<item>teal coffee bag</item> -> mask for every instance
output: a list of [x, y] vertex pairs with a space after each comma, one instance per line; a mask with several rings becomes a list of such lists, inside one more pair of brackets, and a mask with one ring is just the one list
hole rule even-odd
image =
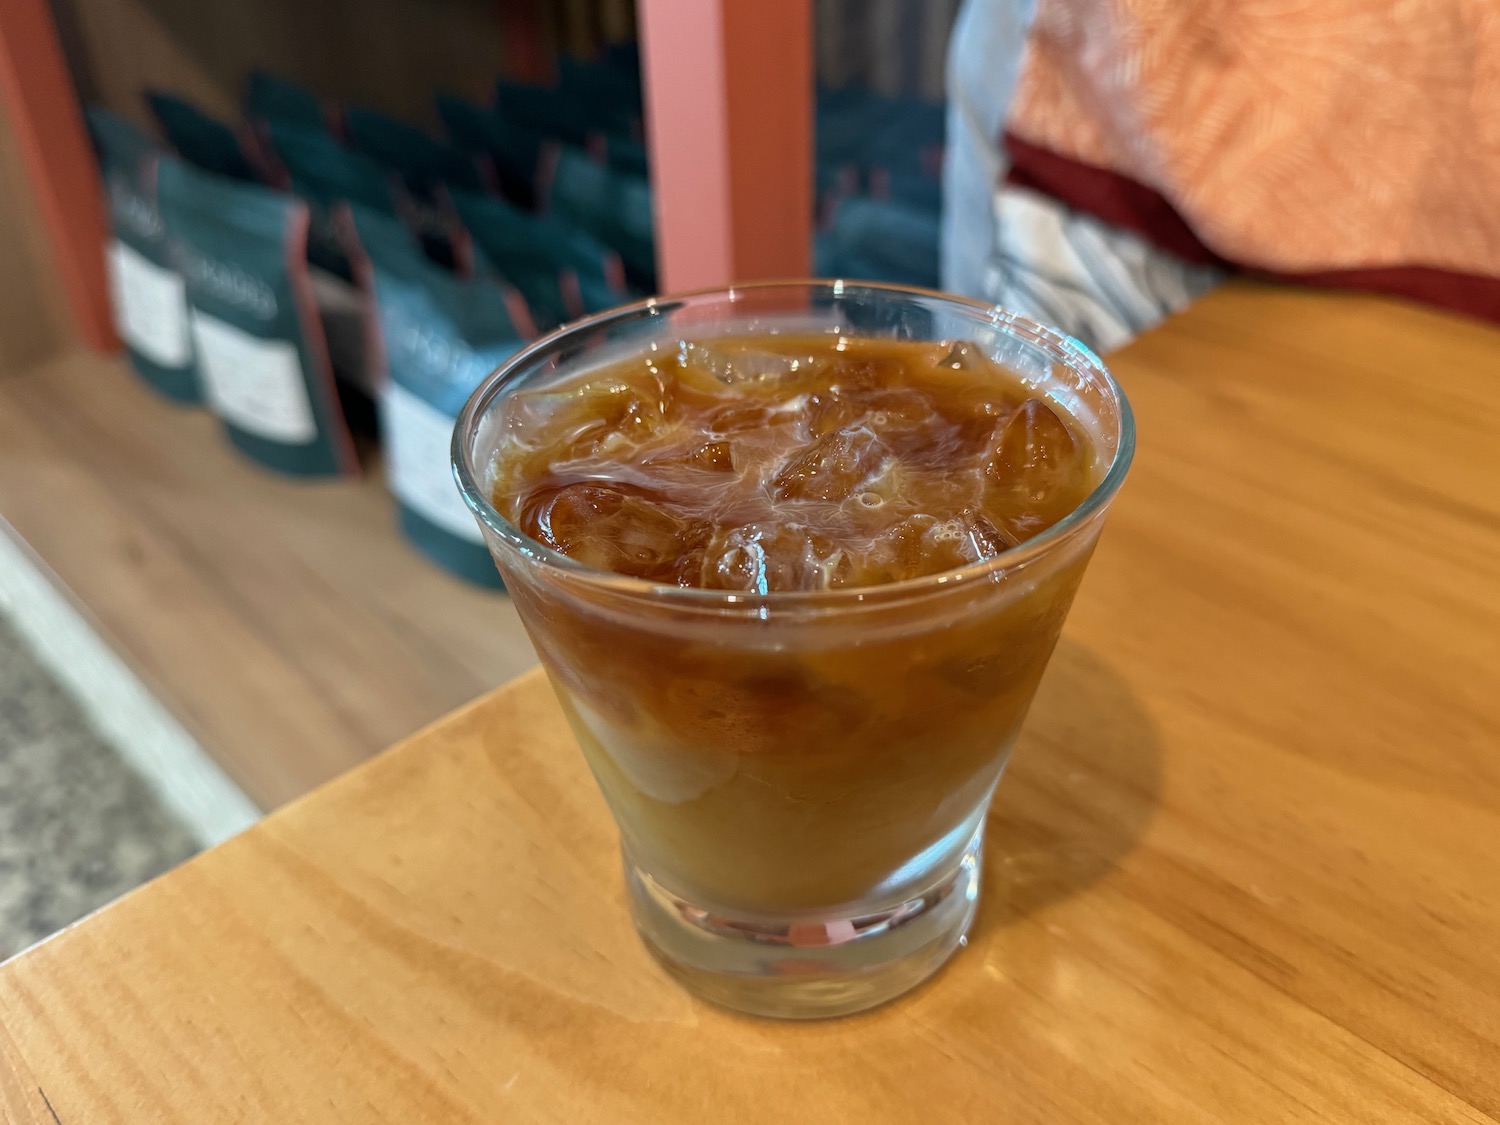
[[346, 385], [352, 384], [372, 394], [364, 334], [364, 301], [351, 283], [354, 275], [334, 215], [341, 203], [357, 203], [394, 216], [398, 213], [396, 173], [343, 146], [326, 132], [273, 121], [266, 132], [290, 189], [310, 205], [308, 255], [315, 298], [318, 305], [335, 377]]
[[547, 86], [502, 79], [496, 83], [494, 108], [502, 121], [519, 125], [545, 138], [575, 145], [585, 145], [590, 135], [598, 131], [599, 124], [591, 107], [571, 93], [554, 86]]
[[244, 101], [244, 111], [247, 118], [264, 122], [298, 126], [308, 129], [327, 131], [328, 116], [321, 98], [303, 86], [265, 71], [253, 71], [247, 80]]
[[557, 57], [559, 93], [576, 105], [584, 107], [585, 114], [603, 130], [630, 134], [639, 132], [643, 113], [642, 88], [638, 66], [618, 65], [610, 59], [585, 60], [564, 52]]
[[654, 223], [652, 195], [647, 178], [604, 165], [579, 148], [563, 147], [556, 151], [551, 169], [544, 170], [541, 192], [548, 214], [589, 233], [620, 254], [630, 284], [646, 292], [656, 291]]
[[619, 256], [592, 235], [559, 219], [529, 213], [498, 199], [454, 192], [453, 199], [459, 215], [474, 240], [476, 255], [486, 269], [513, 285], [524, 296], [537, 327], [545, 331], [583, 315], [633, 300]]
[[448, 136], [454, 146], [473, 154], [490, 169], [494, 181], [489, 186], [517, 204], [530, 208], [535, 204], [535, 186], [541, 155], [546, 139], [542, 133], [524, 124], [503, 119], [491, 109], [475, 105], [457, 96], [439, 93], [436, 98], [436, 108]]
[[345, 111], [344, 118], [350, 147], [397, 173], [403, 189], [399, 202], [401, 216], [417, 232], [428, 255], [443, 265], [466, 273], [472, 267], [448, 195], [449, 190], [483, 191], [484, 180], [472, 154], [439, 142], [417, 127], [369, 109], [351, 107]]
[[438, 141], [417, 127], [370, 109], [351, 107], [345, 111], [344, 119], [350, 147], [398, 172], [413, 191], [424, 196], [443, 186], [467, 190], [480, 190], [483, 186], [479, 171], [468, 154]]
[[519, 348], [532, 331], [518, 297], [490, 278], [459, 278], [429, 262], [405, 227], [378, 213], [355, 207], [346, 214], [363, 254], [356, 254], [356, 265], [374, 296], [374, 313], [386, 374], [380, 393], [381, 431], [388, 485], [397, 500], [401, 530], [417, 548], [450, 571], [479, 584], [498, 587], [501, 582], [473, 518], [458, 492], [450, 467], [451, 436], [457, 415], [478, 383]]
[[111, 239], [106, 248], [106, 262], [117, 332], [126, 347], [132, 367], [149, 385], [168, 397], [183, 402], [199, 402], [201, 397], [193, 359], [184, 282], [173, 266], [156, 197], [156, 180], [160, 151], [147, 136], [125, 120], [103, 109], [89, 108], [86, 119], [100, 161], [111, 224]]
[[151, 91], [146, 94], [147, 102], [169, 144], [183, 158], [199, 168], [224, 176], [253, 182], [263, 179], [260, 170], [247, 152], [247, 144], [233, 129], [181, 98], [161, 92]]
[[325, 132], [272, 121], [268, 131], [272, 147], [284, 171], [291, 190], [310, 204], [311, 218], [308, 253], [311, 264], [347, 280], [353, 277], [332, 219], [332, 209], [342, 202], [356, 203], [394, 216], [399, 212], [393, 184], [395, 173], [370, 159], [344, 147]]
[[309, 212], [307, 204], [285, 193], [216, 176], [169, 157], [161, 162], [158, 180], [159, 203], [172, 258], [185, 283], [199, 381], [233, 445], [270, 468], [293, 474], [315, 476], [357, 471], [357, 464], [327, 359], [326, 347], [308, 276], [306, 254]]

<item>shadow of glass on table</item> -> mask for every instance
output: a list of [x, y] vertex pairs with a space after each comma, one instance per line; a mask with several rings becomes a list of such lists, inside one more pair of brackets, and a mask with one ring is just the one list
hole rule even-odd
[[1113, 870], [1141, 839], [1160, 800], [1160, 746], [1155, 726], [1127, 683], [1095, 653], [1064, 636], [1054, 653], [987, 819], [983, 888], [971, 941], [1085, 889]]

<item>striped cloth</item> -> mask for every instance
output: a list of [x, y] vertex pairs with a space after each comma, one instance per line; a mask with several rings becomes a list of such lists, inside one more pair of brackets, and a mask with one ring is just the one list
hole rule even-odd
[[948, 149], [944, 172], [944, 206], [941, 254], [944, 289], [980, 298], [1061, 329], [1101, 352], [1118, 347], [1216, 284], [1224, 275], [1216, 265], [1190, 262], [1160, 249], [1145, 237], [1072, 208], [1041, 191], [1008, 182], [1013, 171], [1009, 151], [1000, 141], [1027, 62], [1028, 39], [1035, 14], [1034, 0], [967, 0], [955, 23], [948, 54]]
[[1098, 0], [966, 0], [950, 49], [950, 150], [944, 263], [948, 286], [1036, 311], [1108, 346], [1191, 297], [1229, 268], [1300, 283], [1383, 291], [1500, 321], [1500, 108], [1500, 6], [1485, 0]]

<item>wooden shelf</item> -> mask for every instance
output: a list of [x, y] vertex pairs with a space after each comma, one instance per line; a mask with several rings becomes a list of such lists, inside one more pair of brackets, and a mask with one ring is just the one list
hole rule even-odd
[[[99, 350], [112, 346], [110, 312], [100, 257], [103, 208], [76, 93], [140, 117], [140, 91], [145, 85], [166, 86], [224, 117], [235, 116], [245, 73], [265, 65], [341, 101], [365, 102], [419, 120], [429, 114], [432, 94], [443, 88], [484, 100], [504, 53], [515, 73], [535, 78], [545, 70], [544, 10], [537, 0], [509, 0], [501, 9], [488, 4], [382, 5], [376, 15], [363, 0], [309, 6], [292, 0], [207, 6], [173, 0], [164, 7], [135, 0], [11, 0], [0, 7], [0, 109], [18, 140], [23, 164], [79, 338]], [[657, 251], [662, 292], [762, 278], [804, 276], [810, 268], [812, 115], [812, 0], [639, 0], [647, 122], [657, 203]], [[609, 0], [608, 31], [623, 32], [620, 0]], [[70, 74], [63, 46], [63, 28], [76, 60]]]
[[233, 452], [209, 412], [170, 405], [142, 386], [122, 360], [79, 350], [0, 380], [0, 511], [95, 619], [98, 629], [251, 797], [267, 809], [293, 798], [535, 663], [533, 652], [506, 597], [467, 586], [433, 566], [401, 540], [378, 468], [359, 481], [308, 482], [274, 476]]

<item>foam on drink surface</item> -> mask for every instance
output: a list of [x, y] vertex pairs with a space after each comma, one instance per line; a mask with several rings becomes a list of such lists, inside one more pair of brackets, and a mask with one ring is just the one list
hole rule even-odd
[[494, 506], [530, 537], [587, 565], [664, 584], [761, 593], [876, 585], [936, 574], [992, 557], [1054, 525], [1081, 503], [1101, 479], [1097, 454], [1082, 427], [1055, 404], [1031, 396], [1018, 377], [965, 344], [821, 337], [744, 336], [678, 343], [509, 397], [503, 407], [503, 435], [493, 468]]

